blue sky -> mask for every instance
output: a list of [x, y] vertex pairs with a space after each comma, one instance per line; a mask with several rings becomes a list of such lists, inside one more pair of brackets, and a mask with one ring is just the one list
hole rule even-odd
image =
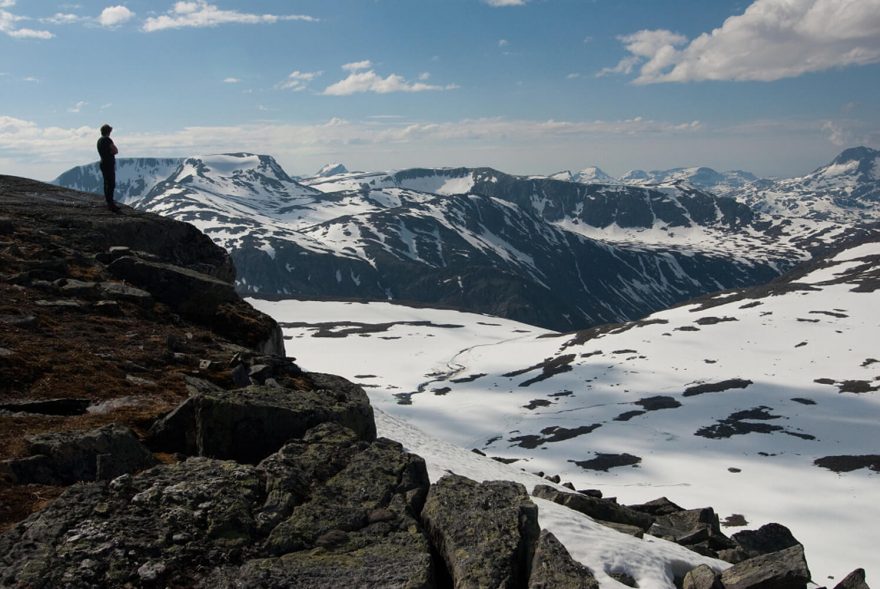
[[0, 172], [50, 179], [70, 167], [94, 160], [98, 126], [109, 121], [122, 156], [179, 156], [234, 151], [270, 153], [292, 174], [310, 174], [326, 162], [343, 162], [351, 169], [385, 169], [415, 166], [492, 166], [511, 173], [536, 174], [596, 165], [617, 176], [629, 169], [705, 165], [720, 169], [746, 169], [765, 176], [801, 175], [827, 162], [846, 146], [880, 144], [880, 0], [292, 0], [96, 1], [0, 0]]

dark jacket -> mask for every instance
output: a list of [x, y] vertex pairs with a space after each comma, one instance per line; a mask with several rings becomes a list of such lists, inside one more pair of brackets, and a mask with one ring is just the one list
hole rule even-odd
[[107, 169], [111, 169], [115, 168], [115, 146], [112, 140], [109, 136], [102, 136], [97, 143], [97, 149], [101, 159], [101, 167]]

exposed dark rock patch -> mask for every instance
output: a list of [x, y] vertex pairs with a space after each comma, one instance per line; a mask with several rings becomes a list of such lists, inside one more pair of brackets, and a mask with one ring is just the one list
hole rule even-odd
[[683, 326], [681, 327], [675, 328], [674, 331], [692, 332], [696, 332], [701, 330], [700, 329], [696, 327], [690, 326]]
[[681, 407], [681, 403], [672, 397], [660, 395], [641, 399], [633, 404], [641, 406], [646, 411], [656, 411], [666, 409], [671, 409]]
[[790, 399], [793, 401], [803, 405], [817, 405], [816, 401], [810, 399], [802, 398], [796, 398], [798, 397]]
[[554, 393], [549, 394], [548, 396], [555, 398], [571, 396], [574, 394], [572, 391], [564, 390], [565, 391], [561, 391]]
[[707, 383], [696, 385], [689, 387], [684, 391], [683, 396], [688, 397], [702, 394], [722, 392], [733, 389], [744, 389], [754, 383], [750, 380], [736, 378], [722, 381], [715, 383]]
[[519, 446], [529, 449], [534, 449], [546, 443], [560, 442], [590, 433], [601, 426], [601, 424], [592, 424], [585, 426], [579, 426], [575, 428], [567, 428], [555, 426], [551, 426], [541, 430], [541, 436], [535, 435], [526, 435], [510, 438], [509, 441], [514, 443]]
[[576, 354], [567, 354], [565, 355], [544, 359], [544, 361], [524, 369], [510, 372], [502, 375], [509, 378], [521, 375], [536, 370], [541, 369], [541, 374], [537, 376], [520, 383], [520, 387], [526, 387], [530, 385], [550, 378], [555, 375], [567, 372], [572, 370], [571, 363], [575, 360]]
[[578, 461], [569, 461], [586, 470], [596, 470], [607, 471], [612, 468], [627, 466], [636, 466], [641, 462], [641, 458], [627, 453], [615, 454], [597, 453], [593, 459]]
[[380, 323], [370, 323], [349, 321], [310, 323], [304, 322], [286, 322], [280, 324], [282, 328], [304, 328], [315, 329], [311, 337], [326, 338], [343, 338], [352, 335], [369, 335], [386, 332], [396, 326], [427, 327], [449, 329], [463, 328], [465, 326], [453, 324], [437, 324], [430, 321], [403, 321]]
[[828, 469], [838, 473], [850, 472], [864, 468], [867, 468], [876, 472], [880, 472], [880, 455], [839, 455], [837, 456], [828, 456], [816, 459], [813, 463], [820, 467]]
[[628, 421], [633, 418], [647, 413], [647, 411], [635, 410], [631, 411], [627, 411], [617, 416], [612, 420], [616, 421], [622, 421], [620, 422]]
[[477, 373], [479, 374], [474, 374], [463, 377], [449, 380], [451, 382], [457, 384], [473, 382], [480, 378], [487, 375], [485, 373]]
[[713, 325], [724, 322], [734, 322], [739, 320], [734, 317], [724, 316], [726, 317], [703, 317], [696, 320], [695, 323], [702, 326]]
[[843, 313], [838, 312], [826, 311], [810, 311], [809, 314], [818, 314], [830, 316], [836, 318], [847, 318], [850, 316]]
[[526, 405], [522, 407], [530, 410], [534, 410], [540, 407], [544, 407], [551, 406], [552, 402], [545, 399], [536, 399], [531, 401]]
[[747, 410], [736, 412], [715, 424], [701, 428], [695, 432], [695, 435], [711, 439], [721, 439], [739, 435], [745, 435], [751, 433], [760, 433], [767, 434], [778, 432], [808, 440], [815, 440], [814, 436], [795, 431], [787, 430], [781, 426], [767, 423], [766, 421], [781, 419], [782, 416], [769, 414], [770, 408], [762, 406]]
[[880, 385], [873, 386], [870, 381], [862, 380], [846, 380], [839, 383], [837, 383], [839, 388], [839, 393], [850, 393], [861, 394], [880, 390]]
[[873, 364], [880, 362], [880, 360], [879, 360], [872, 358], [868, 358], [859, 366], [863, 367], [867, 367]]

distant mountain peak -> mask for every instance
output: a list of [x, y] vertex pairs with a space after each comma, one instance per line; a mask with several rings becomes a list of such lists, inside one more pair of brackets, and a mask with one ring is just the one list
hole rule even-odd
[[326, 177], [338, 175], [348, 173], [349, 171], [343, 164], [339, 163], [328, 163], [318, 170], [318, 172], [314, 175], [317, 177]]
[[873, 160], [880, 157], [880, 150], [873, 149], [865, 146], [860, 146], [846, 149], [837, 156], [832, 162], [832, 164], [840, 164], [855, 161]]

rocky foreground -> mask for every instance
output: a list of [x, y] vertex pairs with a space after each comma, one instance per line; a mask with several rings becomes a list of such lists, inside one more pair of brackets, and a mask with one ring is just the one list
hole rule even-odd
[[[452, 474], [430, 483], [424, 461], [392, 440], [377, 438], [372, 409], [362, 389], [336, 376], [303, 372], [285, 353], [277, 324], [239, 299], [233, 291], [234, 269], [226, 253], [191, 226], [125, 208], [117, 215], [105, 210], [100, 197], [0, 175], [0, 530], [0, 587], [468, 587], [539, 588], [598, 587], [591, 571], [573, 560], [553, 535], [539, 528], [538, 509], [523, 485], [504, 481], [477, 482]], [[711, 508], [686, 510], [665, 499], [628, 508], [595, 492], [578, 492], [547, 484], [531, 490], [532, 495], [559, 503], [633, 536], [655, 535], [733, 564], [697, 567], [675, 582], [692, 589], [805, 588], [811, 577], [800, 545], [782, 525], [725, 537]], [[868, 588], [860, 569], [838, 585], [840, 589]]]

